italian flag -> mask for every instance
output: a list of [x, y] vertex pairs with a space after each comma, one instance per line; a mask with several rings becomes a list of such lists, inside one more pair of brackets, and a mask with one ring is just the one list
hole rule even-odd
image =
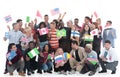
[[39, 52], [37, 48], [36, 48], [32, 49], [32, 50], [28, 52], [28, 54], [31, 59], [39, 54]]

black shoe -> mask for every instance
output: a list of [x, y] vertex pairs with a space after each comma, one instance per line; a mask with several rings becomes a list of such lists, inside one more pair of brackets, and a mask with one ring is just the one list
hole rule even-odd
[[4, 74], [7, 74], [8, 72], [9, 71], [5, 71]]
[[112, 71], [111, 74], [115, 74], [116, 73], [116, 69], [115, 71]]
[[42, 74], [42, 70], [39, 70], [36, 72]]
[[48, 71], [46, 72], [52, 74], [52, 72], [50, 71]]
[[108, 70], [103, 70], [98, 73], [106, 73], [107, 71]]
[[27, 75], [31, 75], [31, 72], [27, 72]]

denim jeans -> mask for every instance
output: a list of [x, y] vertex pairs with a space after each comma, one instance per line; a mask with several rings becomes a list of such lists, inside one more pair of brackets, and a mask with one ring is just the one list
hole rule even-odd
[[44, 46], [44, 45], [48, 44], [48, 41], [44, 41], [46, 42], [40, 42], [40, 49], [42, 50]]
[[48, 62], [43, 64], [42, 63], [41, 68], [42, 70], [47, 71], [51, 70], [53, 64], [51, 63], [53, 62]]

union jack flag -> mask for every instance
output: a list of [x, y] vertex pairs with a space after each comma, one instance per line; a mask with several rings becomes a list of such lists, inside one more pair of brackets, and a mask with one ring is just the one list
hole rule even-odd
[[4, 18], [6, 22], [7, 23], [11, 21], [12, 21], [12, 19], [11, 15], [7, 15], [9, 16], [5, 16]]

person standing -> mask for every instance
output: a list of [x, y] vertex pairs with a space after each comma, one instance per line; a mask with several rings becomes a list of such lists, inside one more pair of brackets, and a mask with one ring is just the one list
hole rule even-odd
[[103, 46], [105, 44], [105, 40], [110, 40], [111, 44], [111, 45], [114, 49], [115, 45], [114, 47], [114, 40], [116, 37], [116, 31], [113, 27], [112, 29], [112, 21], [107, 21], [106, 23], [106, 27], [105, 25], [106, 29], [104, 29], [103, 34]]

